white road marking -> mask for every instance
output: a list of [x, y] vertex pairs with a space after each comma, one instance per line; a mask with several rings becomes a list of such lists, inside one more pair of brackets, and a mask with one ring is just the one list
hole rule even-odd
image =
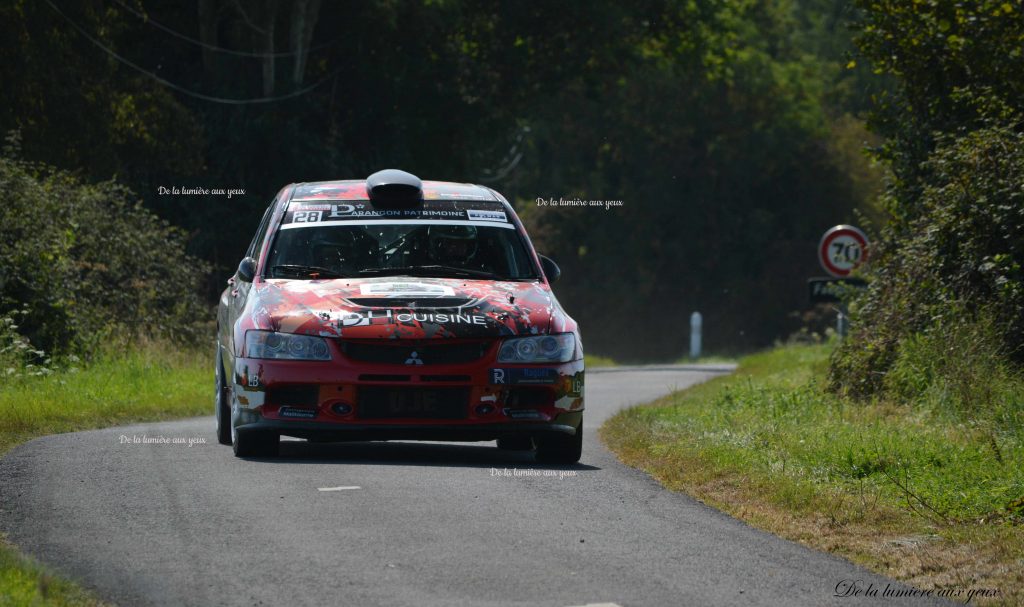
[[607, 603], [590, 603], [585, 605], [579, 606], [569, 606], [572, 607], [623, 607], [615, 603], [605, 602]]
[[362, 487], [357, 486], [341, 486], [337, 487], [322, 487], [318, 488], [318, 491], [324, 492], [360, 489]]

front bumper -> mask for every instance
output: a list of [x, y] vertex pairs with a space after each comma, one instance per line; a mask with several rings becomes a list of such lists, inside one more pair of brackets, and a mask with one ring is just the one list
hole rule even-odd
[[582, 412], [571, 412], [559, 415], [554, 422], [515, 422], [472, 424], [367, 424], [355, 423], [337, 424], [292, 420], [287, 421], [252, 417], [250, 422], [237, 426], [237, 431], [242, 434], [250, 432], [270, 432], [293, 437], [326, 442], [393, 440], [418, 440], [464, 442], [488, 441], [517, 436], [541, 437], [547, 435], [563, 435], [574, 436], [582, 420]]
[[[371, 363], [349, 359], [332, 346], [333, 361], [298, 361], [236, 358], [233, 373], [233, 422], [238, 432], [264, 431], [313, 440], [397, 440], [486, 441], [510, 436], [555, 434], [574, 435], [581, 421], [584, 408], [584, 366], [582, 360], [556, 364], [511, 365], [495, 363], [495, 351], [469, 364], [407, 365]], [[443, 402], [445, 415], [411, 414], [401, 408], [381, 414], [381, 404], [370, 406], [369, 395], [393, 392], [430, 392], [452, 401], [448, 395], [458, 394], [457, 402]]]

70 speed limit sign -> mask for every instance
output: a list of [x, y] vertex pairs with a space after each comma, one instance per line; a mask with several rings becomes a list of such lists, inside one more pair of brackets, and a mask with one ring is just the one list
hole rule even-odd
[[837, 277], [844, 277], [849, 276], [851, 272], [865, 262], [867, 258], [868, 241], [864, 233], [856, 227], [849, 225], [837, 225], [826, 231], [821, 240], [818, 249], [818, 257], [823, 268], [831, 275]]

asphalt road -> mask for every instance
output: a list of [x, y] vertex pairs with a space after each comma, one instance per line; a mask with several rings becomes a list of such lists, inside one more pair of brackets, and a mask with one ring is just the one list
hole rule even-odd
[[[479, 605], [570, 606], [611, 603], [623, 606], [718, 605], [926, 605], [923, 599], [835, 598], [832, 593], [843, 579], [883, 588], [889, 581], [835, 558], [753, 529], [683, 495], [670, 493], [644, 474], [620, 464], [596, 439], [596, 427], [618, 409], [703, 380], [727, 369], [697, 366], [634, 368], [588, 373], [584, 458], [579, 466], [536, 466], [528, 454], [500, 452], [492, 444], [378, 443], [327, 445], [287, 442], [277, 460], [240, 460], [215, 442], [212, 417], [44, 437], [18, 447], [0, 462], [0, 528], [24, 550], [121, 605], [401, 605], [430, 606]], [[206, 443], [134, 443], [141, 438], [204, 439]]]

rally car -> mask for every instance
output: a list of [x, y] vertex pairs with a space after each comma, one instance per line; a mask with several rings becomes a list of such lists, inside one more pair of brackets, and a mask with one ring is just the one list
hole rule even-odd
[[378, 440], [496, 441], [499, 449], [535, 450], [538, 461], [573, 464], [581, 457], [584, 398], [584, 361], [578, 326], [563, 310], [549, 286], [561, 274], [555, 262], [536, 253], [519, 218], [505, 198], [492, 189], [478, 185], [421, 180], [408, 173], [390, 168], [360, 180], [292, 184], [283, 188], [266, 211], [253, 240], [219, 301], [215, 378], [217, 435], [238, 457], [277, 455], [281, 435], [319, 441]]

